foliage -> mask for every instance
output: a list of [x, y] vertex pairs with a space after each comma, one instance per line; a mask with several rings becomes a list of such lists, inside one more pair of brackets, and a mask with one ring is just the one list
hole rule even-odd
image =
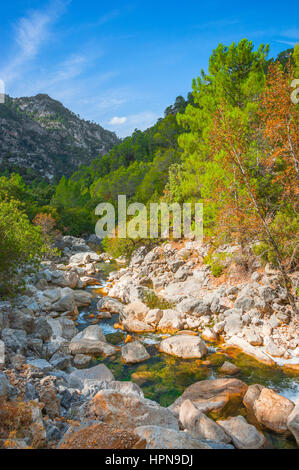
[[0, 295], [13, 294], [22, 283], [22, 277], [20, 273], [21, 268], [25, 269], [34, 266], [36, 267], [39, 260], [43, 254], [46, 248], [42, 235], [40, 227], [36, 227], [31, 224], [28, 217], [20, 207], [20, 202], [15, 200], [0, 199]]
[[163, 310], [168, 309], [173, 309], [175, 305], [174, 303], [170, 302], [163, 298], [156, 295], [154, 291], [148, 291], [150, 292], [145, 292], [144, 297], [145, 304], [151, 309], [159, 309]]

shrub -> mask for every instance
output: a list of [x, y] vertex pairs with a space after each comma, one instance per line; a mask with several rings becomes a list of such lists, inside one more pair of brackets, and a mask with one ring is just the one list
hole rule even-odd
[[31, 224], [27, 216], [20, 207], [20, 202], [11, 199], [10, 201], [4, 200], [0, 202], [0, 295], [6, 295], [14, 293], [19, 288], [22, 283], [21, 269], [32, 267], [36, 267], [40, 259], [46, 248], [40, 227], [36, 227]]
[[169, 309], [173, 309], [175, 306], [175, 304], [164, 299], [158, 296], [152, 291], [148, 292], [146, 292], [145, 295], [144, 300], [146, 305], [151, 309], [162, 309], [160, 310]]

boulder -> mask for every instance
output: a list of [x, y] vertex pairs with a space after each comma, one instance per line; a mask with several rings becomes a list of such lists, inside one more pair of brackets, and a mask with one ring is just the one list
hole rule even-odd
[[267, 388], [263, 388], [257, 400], [254, 401], [253, 410], [256, 418], [258, 422], [267, 428], [278, 433], [285, 433], [288, 429], [288, 419], [295, 406], [293, 402], [286, 398]]
[[69, 271], [67, 272], [59, 270], [57, 270], [52, 272], [52, 283], [61, 287], [67, 287], [72, 288], [72, 289], [76, 287], [79, 280], [79, 277], [77, 273], [73, 271]]
[[80, 423], [80, 426], [72, 426], [68, 432], [64, 434], [63, 438], [59, 444], [59, 449], [111, 449], [115, 450], [120, 449], [139, 449], [145, 447], [145, 442], [141, 441], [138, 435], [131, 430], [123, 429], [116, 425], [111, 425], [104, 423], [90, 421], [86, 423]]
[[245, 340], [237, 336], [233, 336], [226, 342], [226, 346], [232, 346], [242, 350], [244, 353], [255, 358], [257, 360], [268, 365], [275, 365], [275, 362], [265, 353], [259, 348], [251, 345]]
[[78, 368], [84, 368], [88, 366], [91, 361], [91, 357], [87, 355], [81, 354], [76, 354], [73, 360], [74, 366]]
[[159, 309], [153, 309], [149, 310], [145, 317], [145, 322], [152, 325], [157, 325], [160, 321], [163, 315], [163, 311]]
[[146, 442], [146, 449], [212, 449], [208, 444], [202, 442], [198, 439], [188, 433], [181, 431], [170, 429], [163, 427], [152, 425], [147, 425], [135, 428], [134, 432], [138, 435], [140, 439], [144, 439]]
[[25, 331], [24, 330], [20, 330], [8, 328], [4, 328], [1, 333], [2, 339], [5, 345], [5, 348], [17, 353], [21, 353], [25, 351], [27, 346], [27, 335]]
[[88, 264], [91, 260], [90, 253], [88, 252], [80, 252], [70, 257], [69, 261], [69, 265], [75, 265], [82, 266]]
[[259, 398], [261, 391], [265, 387], [259, 384], [255, 384], [249, 386], [245, 395], [243, 399], [243, 403], [244, 405], [250, 413], [253, 413], [254, 402]]
[[137, 319], [141, 321], [144, 321], [145, 317], [149, 310], [149, 308], [142, 302], [138, 300], [135, 301], [131, 303], [130, 303], [124, 307], [124, 315], [127, 316], [132, 316]]
[[115, 299], [108, 297], [104, 297], [98, 301], [97, 306], [97, 310], [99, 311], [104, 310], [112, 314], [122, 314], [123, 312], [123, 307], [124, 307], [122, 303], [116, 299]]
[[191, 400], [187, 399], [182, 404], [180, 408], [179, 419], [184, 428], [188, 430], [191, 433], [195, 435], [200, 439], [209, 439], [213, 441], [227, 443], [231, 441], [231, 440], [219, 425], [209, 418], [196, 407]]
[[183, 328], [184, 324], [183, 319], [183, 315], [179, 312], [175, 310], [169, 309], [167, 309], [162, 311], [163, 313], [162, 317], [158, 324], [157, 328], [162, 331], [169, 332], [174, 332]]
[[43, 372], [47, 373], [54, 369], [53, 365], [44, 359], [27, 359], [26, 362], [26, 364], [33, 366], [39, 369]]
[[220, 367], [219, 372], [229, 375], [234, 375], [239, 373], [240, 372], [240, 368], [231, 363], [227, 361], [225, 361], [223, 365]]
[[74, 355], [79, 354], [103, 354], [107, 356], [113, 355], [118, 349], [106, 342], [106, 338], [101, 328], [97, 325], [90, 325], [82, 331], [75, 336], [71, 341], [69, 345], [69, 352]]
[[202, 338], [207, 341], [216, 342], [218, 340], [218, 336], [215, 331], [214, 331], [210, 328], [205, 328], [203, 332], [201, 334]]
[[99, 382], [109, 382], [115, 380], [113, 375], [111, 371], [103, 364], [99, 364], [93, 367], [85, 369], [78, 369], [73, 371], [70, 375], [70, 383], [74, 386], [79, 386], [79, 388], [83, 388], [84, 383], [87, 379], [91, 380], [95, 380]]
[[13, 311], [10, 315], [10, 327], [14, 329], [24, 330], [27, 334], [31, 334], [33, 332], [34, 326], [34, 318], [30, 314], [26, 314], [20, 311]]
[[34, 325], [33, 333], [36, 337], [41, 339], [44, 341], [48, 340], [51, 337], [52, 333], [52, 329], [48, 322], [46, 318], [41, 317], [35, 320]]
[[187, 334], [180, 334], [173, 336], [169, 337], [161, 341], [159, 348], [160, 351], [168, 354], [183, 358], [200, 358], [207, 353], [207, 349], [205, 344], [201, 337]]
[[286, 351], [285, 349], [280, 347], [276, 345], [272, 339], [268, 336], [264, 338], [264, 341], [265, 351], [269, 354], [274, 357], [283, 357]]
[[147, 332], [153, 332], [155, 331], [155, 327], [144, 322], [139, 320], [132, 316], [127, 316], [123, 321], [123, 326], [127, 331], [132, 332], [138, 333]]
[[299, 401], [298, 399], [295, 405], [295, 406], [291, 412], [288, 417], [287, 424], [287, 426], [289, 430], [293, 435], [296, 440], [298, 446], [299, 444]]
[[199, 299], [192, 299], [188, 298], [183, 300], [182, 300], [176, 307], [178, 311], [183, 313], [192, 314], [196, 316], [206, 315], [210, 313], [210, 305], [203, 300]]
[[121, 352], [122, 358], [125, 363], [138, 363], [146, 360], [150, 358], [150, 356], [144, 346], [138, 341], [134, 341], [126, 344], [121, 348]]
[[59, 312], [63, 312], [67, 311], [71, 312], [75, 311], [76, 307], [75, 299], [73, 294], [69, 293], [65, 294], [63, 292], [60, 299], [52, 304], [52, 310]]
[[146, 425], [154, 425], [172, 429], [178, 430], [178, 425], [177, 421], [169, 409], [161, 407], [158, 403], [138, 396], [134, 393], [125, 393], [107, 389], [109, 390], [102, 390], [96, 394], [92, 400], [88, 404], [86, 410], [86, 416], [98, 419], [110, 424], [116, 424], [121, 427], [128, 429]]
[[61, 290], [58, 288], [54, 288], [50, 289], [47, 289], [43, 291], [43, 295], [49, 299], [49, 302], [53, 303], [58, 301], [60, 299], [61, 295]]
[[266, 440], [263, 434], [254, 427], [254, 426], [247, 423], [243, 416], [237, 416], [235, 417], [231, 417], [226, 420], [218, 420], [217, 423], [225, 432], [231, 439], [235, 447], [239, 449], [258, 449], [264, 447]]
[[239, 314], [232, 314], [225, 318], [225, 324], [224, 329], [225, 333], [230, 335], [231, 336], [241, 332], [243, 325], [241, 318]]
[[77, 307], [87, 306], [91, 304], [92, 296], [90, 293], [83, 290], [75, 290], [73, 294], [74, 295], [74, 299]]
[[180, 408], [182, 404], [186, 399], [190, 399], [201, 412], [206, 413], [213, 412], [220, 413], [232, 400], [235, 406], [241, 404], [248, 387], [243, 381], [233, 378], [223, 378], [219, 379], [204, 380], [197, 382], [186, 388], [184, 392], [169, 408], [177, 417], [179, 416]]

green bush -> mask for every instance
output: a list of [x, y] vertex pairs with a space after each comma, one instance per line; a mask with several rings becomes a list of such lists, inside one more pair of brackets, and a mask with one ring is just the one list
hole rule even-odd
[[26, 266], [30, 265], [35, 268], [46, 248], [42, 235], [41, 228], [33, 226], [30, 222], [28, 217], [21, 208], [20, 201], [10, 200], [0, 200], [0, 295], [7, 295], [15, 293], [22, 284], [22, 280], [21, 267], [24, 274]]
[[152, 291], [148, 292], [146, 292], [145, 295], [144, 300], [146, 305], [151, 309], [162, 309], [160, 310], [169, 309], [173, 309], [175, 306], [175, 304], [164, 299], [158, 296]]

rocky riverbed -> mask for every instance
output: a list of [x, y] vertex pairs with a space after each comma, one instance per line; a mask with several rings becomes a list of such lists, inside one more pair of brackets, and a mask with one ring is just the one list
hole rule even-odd
[[[128, 266], [115, 268], [114, 262], [106, 255], [93, 250], [83, 240], [64, 236], [60, 242], [61, 258], [54, 261], [45, 261], [40, 271], [26, 279], [26, 292], [12, 302], [0, 301], [0, 387], [2, 422], [0, 441], [2, 447], [123, 448], [228, 448], [295, 447], [299, 440], [298, 376], [299, 350], [298, 324], [288, 304], [285, 290], [280, 286], [278, 273], [269, 266], [259, 266], [250, 274], [240, 271], [236, 265], [229, 266], [224, 277], [214, 278], [203, 260], [208, 248], [191, 241], [178, 244], [166, 243], [149, 251], [142, 247], [135, 251]], [[21, 408], [26, 420], [16, 429], [11, 415]], [[297, 288], [299, 273], [293, 273], [292, 281]], [[224, 251], [232, 252], [236, 247], [223, 247]]]

